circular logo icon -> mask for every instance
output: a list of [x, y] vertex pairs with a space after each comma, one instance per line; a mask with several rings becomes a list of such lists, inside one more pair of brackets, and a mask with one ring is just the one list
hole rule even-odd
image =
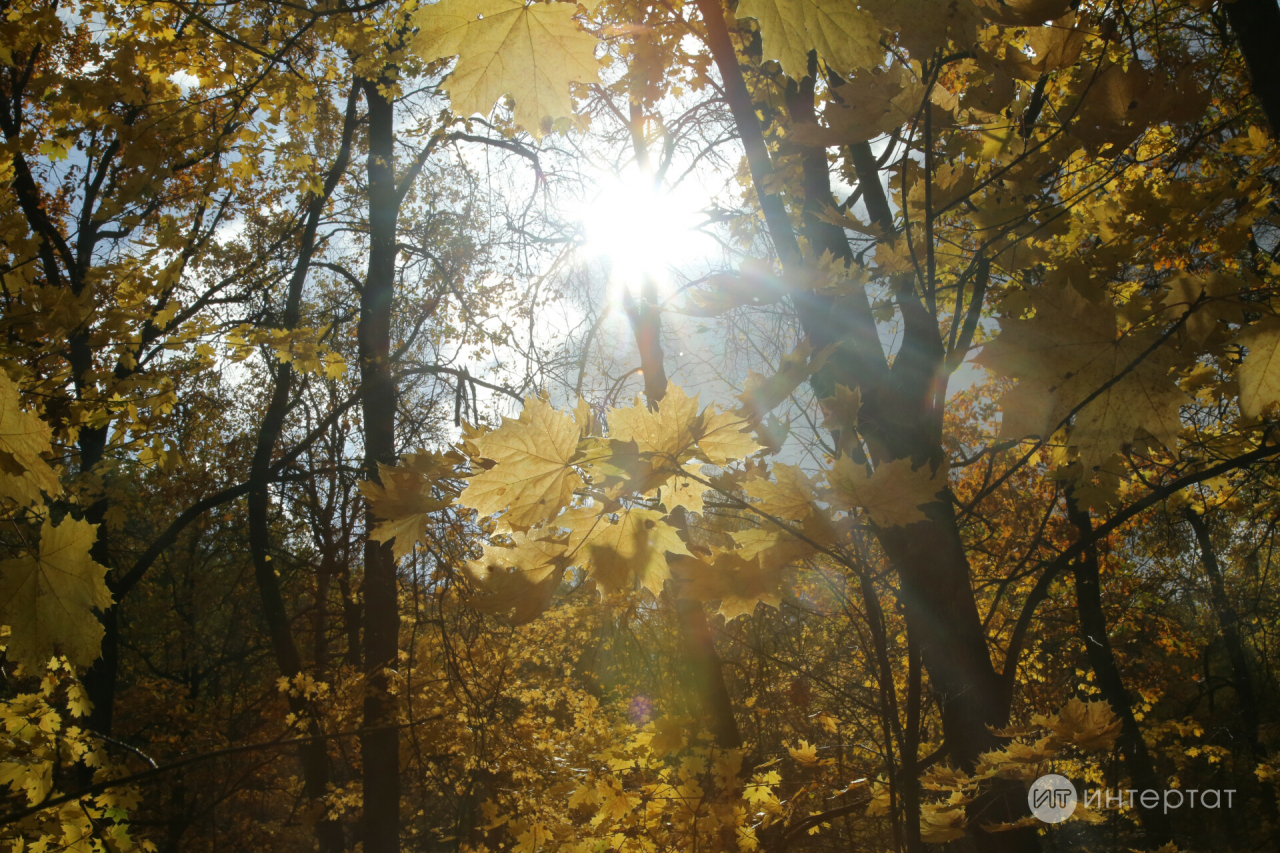
[[1077, 805], [1078, 797], [1075, 787], [1068, 778], [1056, 774], [1047, 774], [1038, 778], [1032, 783], [1028, 792], [1028, 803], [1034, 816], [1045, 823], [1056, 824], [1067, 820], [1073, 813]]

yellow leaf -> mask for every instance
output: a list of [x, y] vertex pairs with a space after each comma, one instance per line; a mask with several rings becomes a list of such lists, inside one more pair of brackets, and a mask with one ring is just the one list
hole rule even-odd
[[836, 505], [864, 508], [875, 525], [883, 527], [909, 524], [927, 518], [918, 507], [941, 500], [937, 495], [948, 487], [944, 468], [936, 475], [932, 474], [928, 466], [913, 470], [909, 458], [879, 464], [869, 477], [865, 472], [865, 467], [846, 456], [838, 459], [829, 475], [829, 494]]
[[1248, 349], [1248, 353], [1237, 370], [1240, 409], [1247, 417], [1257, 417], [1270, 404], [1280, 400], [1280, 319], [1270, 318], [1249, 326], [1238, 335], [1235, 342]]
[[677, 386], [671, 384], [655, 412], [648, 409], [637, 399], [632, 407], [610, 409], [608, 415], [609, 437], [619, 441], [634, 441], [641, 453], [650, 452], [661, 455], [663, 461], [676, 465], [683, 464], [691, 453], [695, 439], [694, 429], [697, 416], [697, 397], [690, 398]]
[[599, 40], [574, 23], [575, 6], [561, 3], [527, 3], [522, 0], [444, 0], [420, 7], [413, 20], [419, 31], [411, 47], [426, 62], [458, 55], [457, 65], [444, 84], [456, 113], [466, 116], [476, 113], [488, 114], [499, 99], [508, 94], [515, 100], [515, 121], [536, 137], [542, 136], [544, 120], [574, 115], [569, 84], [600, 82], [595, 52]]
[[546, 538], [535, 539], [520, 531], [511, 535], [512, 547], [485, 546], [482, 558], [468, 563], [465, 570], [484, 594], [468, 599], [468, 605], [485, 612], [506, 616], [512, 624], [520, 625], [531, 621], [547, 609], [554, 593], [561, 581], [567, 562], [565, 541]]
[[1121, 335], [1116, 308], [1108, 302], [1094, 303], [1084, 298], [1073, 286], [1036, 288], [1027, 294], [1036, 315], [1029, 319], [1006, 319], [1001, 322], [1001, 334], [983, 348], [976, 361], [998, 375], [1018, 378], [1021, 390], [1010, 400], [1016, 416], [1001, 430], [1001, 437], [1047, 436], [1078, 407], [1069, 442], [1079, 449], [1081, 463], [1088, 472], [1133, 440], [1141, 428], [1167, 447], [1174, 447], [1181, 424], [1179, 407], [1190, 400], [1169, 373], [1178, 358], [1167, 345], [1147, 352], [1157, 339], [1157, 331], [1132, 329]]
[[76, 666], [87, 666], [99, 656], [103, 628], [93, 611], [112, 606], [112, 597], [105, 584], [106, 569], [88, 555], [96, 539], [97, 525], [66, 517], [56, 526], [46, 518], [42, 525], [38, 553], [0, 562], [0, 624], [10, 625], [12, 632], [7, 641], [9, 658], [25, 665], [28, 672], [39, 672], [52, 656], [63, 653]]
[[759, 560], [745, 558], [738, 552], [719, 552], [710, 563], [691, 556], [678, 558], [671, 563], [672, 574], [679, 580], [681, 597], [704, 602], [720, 602], [716, 610], [728, 620], [751, 615], [760, 603], [776, 608], [780, 605], [782, 589], [782, 568], [777, 565], [764, 565]]
[[644, 509], [629, 509], [619, 513], [618, 522], [598, 524], [587, 542], [591, 557], [590, 575], [605, 592], [612, 592], [630, 587], [633, 579], [638, 580], [640, 586], [657, 596], [670, 574], [665, 553], [690, 554], [675, 528], [663, 521], [661, 512]]
[[871, 14], [884, 29], [897, 34], [899, 43], [917, 60], [925, 60], [938, 48], [952, 41], [958, 47], [970, 47], [974, 41], [977, 28], [983, 23], [981, 12], [972, 0], [863, 0], [858, 5]]
[[23, 505], [32, 505], [42, 502], [41, 491], [53, 497], [61, 493], [61, 486], [54, 471], [41, 455], [50, 451], [51, 430], [36, 414], [24, 411], [20, 407], [18, 387], [4, 372], [0, 369], [0, 496], [9, 498]]
[[454, 499], [452, 495], [435, 496], [433, 490], [443, 478], [452, 474], [453, 462], [443, 454], [421, 452], [406, 455], [398, 467], [379, 465], [379, 475], [382, 483], [362, 482], [359, 488], [368, 501], [375, 516], [380, 521], [370, 532], [370, 538], [381, 543], [394, 539], [393, 553], [397, 561], [410, 553], [415, 542], [424, 538], [430, 514], [451, 505]]
[[[707, 487], [697, 480], [678, 474], [671, 479], [669, 483], [662, 488], [662, 502], [670, 512], [678, 506], [684, 507], [688, 512], [702, 514], [704, 510], [704, 497]], [[683, 467], [684, 471], [696, 475], [700, 475], [702, 466], [698, 463], [691, 463]]]
[[[832, 90], [831, 100], [821, 113], [827, 127], [812, 123], [797, 123], [793, 129], [793, 139], [802, 146], [827, 147], [866, 141], [894, 130], [911, 121], [920, 113], [926, 89], [905, 66], [896, 65], [888, 71], [875, 70], [863, 72]], [[879, 229], [874, 226], [864, 226], [846, 217], [836, 223], [873, 236], [879, 236]]]
[[798, 80], [808, 75], [808, 51], [814, 50], [837, 71], [845, 74], [857, 68], [877, 66], [883, 59], [885, 51], [879, 46], [880, 27], [876, 20], [853, 4], [842, 0], [742, 0], [735, 13], [740, 17], [756, 19], [760, 26], [763, 53], [766, 58], [778, 59], [785, 73]]
[[809, 743], [805, 740], [801, 740], [796, 747], [788, 747], [788, 751], [791, 757], [798, 762], [807, 766], [811, 766], [816, 764], [818, 760], [817, 755], [817, 747]]
[[761, 503], [760, 510], [773, 516], [796, 521], [801, 520], [812, 512], [812, 502], [815, 498], [811, 482], [801, 469], [795, 466], [778, 463], [773, 466], [773, 479], [759, 478], [750, 480], [744, 485], [747, 494]]
[[790, 396], [797, 387], [825, 364], [830, 348], [825, 348], [815, 354], [806, 338], [798, 344], [794, 350], [783, 358], [776, 374], [767, 377], [754, 371], [749, 372], [743, 393], [736, 397], [742, 402], [741, 412], [753, 422], [761, 421], [766, 414]]
[[1059, 741], [1091, 751], [1102, 749], [1110, 746], [1121, 733], [1122, 724], [1108, 702], [1102, 701], [1085, 702], [1073, 697], [1057, 714], [1047, 718], [1035, 717], [1032, 721], [1051, 730]]
[[514, 528], [525, 528], [553, 517], [568, 503], [575, 489], [581, 485], [581, 479], [569, 463], [577, 448], [579, 428], [570, 417], [553, 409], [546, 400], [530, 397], [519, 420], [504, 419], [502, 426], [473, 440], [479, 456], [497, 463], [472, 477], [459, 499], [462, 504], [472, 507], [483, 516], [505, 511], [502, 521]]
[[723, 467], [731, 462], [743, 459], [763, 449], [750, 433], [745, 431], [750, 425], [739, 412], [714, 412], [713, 407], [708, 407], [702, 418], [698, 429], [697, 448], [701, 457], [711, 464]]

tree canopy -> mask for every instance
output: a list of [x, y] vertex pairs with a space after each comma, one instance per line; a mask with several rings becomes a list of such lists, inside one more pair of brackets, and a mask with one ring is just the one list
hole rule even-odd
[[[1280, 6], [1273, 0], [409, 0], [0, 0], [0, 842], [16, 853], [249, 849], [554, 853], [696, 851], [1255, 850], [1280, 839], [1277, 531], [1280, 516]], [[1040, 809], [1044, 775], [1067, 779], [1075, 808], [1060, 821]]]

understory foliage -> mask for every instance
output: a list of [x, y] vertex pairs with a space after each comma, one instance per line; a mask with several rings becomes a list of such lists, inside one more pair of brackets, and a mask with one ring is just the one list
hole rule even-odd
[[[0, 845], [14, 853], [257, 850], [597, 853], [601, 851], [1257, 850], [1280, 840], [1278, 469], [1280, 457], [1280, 7], [1271, 0], [642, 0], [533, 1], [0, 0]], [[663, 273], [643, 267], [645, 220], [633, 217], [628, 258], [589, 258], [590, 195], [626, 175], [631, 199], [698, 194], [709, 249]], [[1081, 797], [1069, 820], [1049, 825], [1031, 814], [1028, 787], [1047, 772], [1070, 778]]]

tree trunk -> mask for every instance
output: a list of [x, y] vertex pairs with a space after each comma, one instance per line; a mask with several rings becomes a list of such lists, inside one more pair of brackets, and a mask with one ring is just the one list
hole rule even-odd
[[[918, 638], [921, 658], [943, 711], [944, 736], [950, 756], [963, 768], [972, 768], [981, 753], [1000, 744], [988, 728], [1006, 724], [1008, 709], [989, 652], [969, 578], [969, 567], [951, 504], [929, 504], [928, 521], [878, 532], [879, 539], [899, 577], [909, 633]], [[857, 288], [837, 302], [825, 296], [794, 292], [799, 319], [814, 348], [836, 347], [826, 373], [814, 376], [814, 393], [825, 397], [836, 383], [862, 388], [863, 414], [860, 422], [876, 463], [909, 457], [918, 464], [942, 462], [940, 439], [941, 411], [934, 404], [944, 355], [936, 320], [909, 287], [899, 287], [898, 302], [905, 324], [904, 343], [890, 374], [865, 292]], [[781, 198], [766, 191], [772, 171], [759, 120], [738, 64], [720, 0], [697, 0], [707, 31], [708, 46], [723, 79], [727, 99], [739, 133], [768, 229], [786, 274], [796, 279], [806, 275], [798, 243]], [[825, 154], [808, 158], [805, 171], [806, 235], [832, 241], [832, 245], [814, 245], [817, 253], [829, 248], [837, 258], [849, 256], [842, 236], [818, 227], [816, 213], [830, 196]], [[1029, 812], [1021, 785], [996, 785], [969, 809], [982, 822], [1016, 820]], [[989, 834], [978, 828], [976, 818], [971, 833], [984, 851], [1027, 851], [1039, 848], [1034, 828]], [[859, 175], [869, 191], [882, 192], [876, 175]], [[798, 91], [800, 109], [804, 108], [805, 91]]]
[[[1103, 697], [1121, 719], [1122, 729], [1117, 745], [1125, 760], [1135, 788], [1139, 790], [1163, 790], [1164, 786], [1158, 783], [1152, 760], [1133, 712], [1129, 696], [1109, 641], [1109, 634], [1101, 600], [1098, 554], [1088, 511], [1079, 507], [1071, 494], [1067, 495], [1067, 506], [1069, 519], [1087, 544], [1074, 567], [1078, 614], [1087, 655]], [[1147, 842], [1154, 847], [1167, 843], [1171, 836], [1168, 820], [1159, 808], [1144, 808], [1139, 801], [1138, 810], [1143, 829], [1149, 837]]]
[[[364, 474], [369, 481], [379, 483], [378, 464], [395, 465], [395, 422], [397, 395], [390, 359], [392, 305], [396, 273], [398, 201], [394, 173], [394, 106], [380, 90], [378, 81], [363, 81], [368, 106], [369, 264], [360, 303], [358, 334], [365, 451]], [[364, 551], [364, 672], [366, 681], [361, 748], [364, 799], [363, 830], [365, 853], [398, 853], [400, 814], [399, 742], [396, 705], [390, 678], [398, 659], [399, 617], [396, 562], [390, 544], [366, 540]], [[372, 530], [377, 521], [370, 509], [366, 515], [367, 530]]]
[[1258, 98], [1273, 134], [1280, 132], [1280, 50], [1276, 49], [1280, 41], [1280, 4], [1275, 0], [1234, 0], [1222, 4], [1248, 69], [1254, 96]]
[[1238, 616], [1230, 601], [1206, 521], [1196, 512], [1188, 507], [1185, 515], [1197, 539], [1205, 572], [1209, 580], [1211, 593], [1210, 602], [1220, 627], [1220, 631], [1232, 671], [1232, 681], [1237, 697], [1240, 728], [1255, 758], [1263, 758], [1259, 735], [1259, 714], [1248, 660], [1240, 634]]
[[[289, 362], [278, 366], [275, 384], [260, 428], [248, 481], [249, 541], [262, 607], [279, 673], [289, 680], [302, 673], [302, 662], [280, 586], [279, 575], [270, 558], [270, 472], [272, 459], [288, 413], [295, 374]], [[348, 98], [341, 145], [335, 162], [328, 172], [322, 191], [308, 200], [297, 260], [290, 280], [280, 327], [288, 331], [297, 327], [300, 319], [302, 294], [314, 252], [319, 221], [325, 206], [347, 168], [357, 117], [358, 91], [354, 86]], [[330, 763], [326, 741], [317, 738], [298, 747], [303, 770], [305, 795], [320, 808], [330, 782]], [[306, 722], [308, 736], [319, 737], [323, 732], [318, 713], [309, 697], [291, 693], [287, 696], [291, 711]], [[340, 822], [327, 818], [317, 822], [316, 833], [321, 853], [332, 853], [345, 847]]]

